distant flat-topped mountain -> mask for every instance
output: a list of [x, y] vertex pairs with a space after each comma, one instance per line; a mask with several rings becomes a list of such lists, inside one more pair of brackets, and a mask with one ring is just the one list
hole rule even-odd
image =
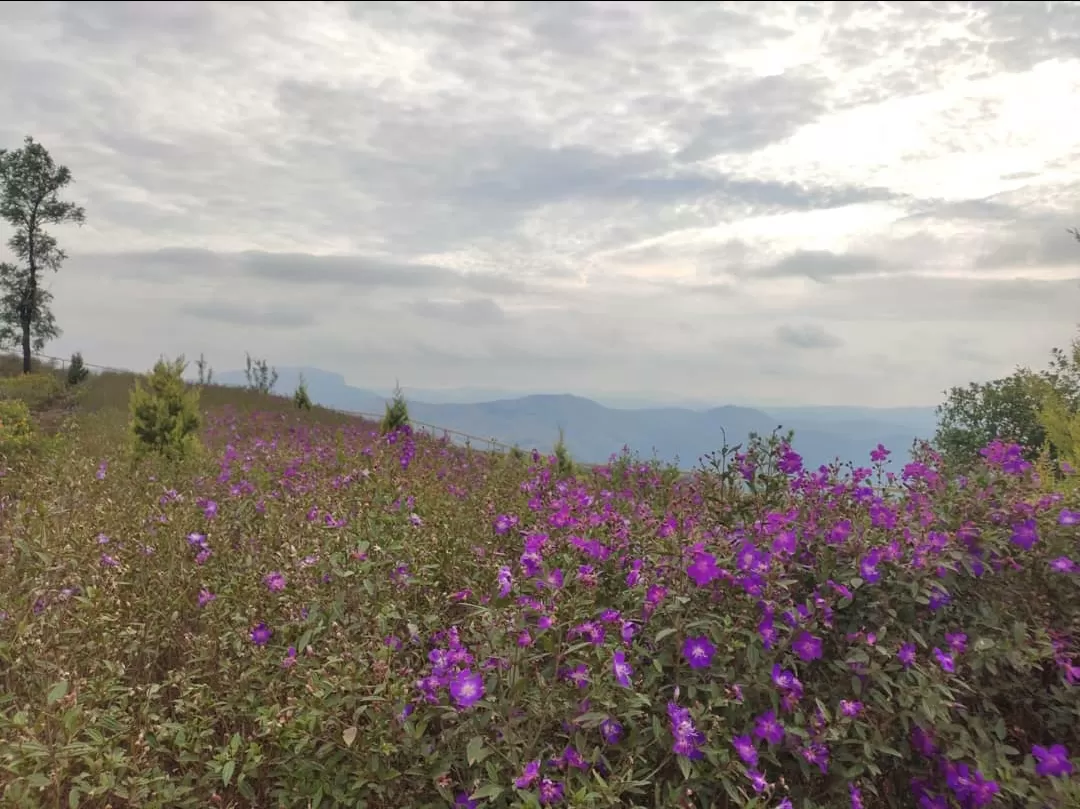
[[[795, 447], [812, 468], [835, 459], [865, 463], [878, 442], [893, 450], [898, 461], [904, 461], [915, 438], [931, 438], [935, 425], [934, 408], [796, 407], [770, 407], [767, 411], [753, 407], [726, 406], [704, 409], [664, 406], [614, 407], [586, 398], [565, 394], [533, 394], [523, 396], [491, 389], [458, 389], [441, 391], [405, 388], [412, 419], [527, 449], [551, 450], [561, 430], [574, 458], [584, 462], [603, 462], [627, 445], [644, 457], [655, 456], [666, 461], [678, 460], [681, 468], [693, 467], [702, 456], [723, 446], [745, 443], [750, 433], [768, 434], [777, 427], [795, 430]], [[324, 406], [361, 413], [380, 415], [391, 392], [366, 390], [349, 386], [342, 375], [313, 368], [280, 368], [276, 393], [291, 394], [303, 373], [312, 401]], [[228, 371], [216, 377], [221, 384], [245, 385], [244, 371]], [[649, 402], [646, 398], [626, 397], [622, 401]]]

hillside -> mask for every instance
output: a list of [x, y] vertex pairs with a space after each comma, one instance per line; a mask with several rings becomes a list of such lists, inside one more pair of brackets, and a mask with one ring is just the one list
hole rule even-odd
[[[932, 408], [897, 408], [893, 409], [806, 407], [771, 408], [768, 412], [752, 407], [725, 406], [702, 410], [685, 407], [644, 407], [631, 409], [606, 406], [588, 398], [564, 394], [538, 394], [476, 402], [426, 401], [406, 389], [411, 416], [416, 420], [526, 448], [550, 449], [562, 428], [568, 448], [578, 460], [600, 464], [627, 445], [645, 456], [655, 455], [664, 461], [678, 461], [683, 468], [694, 466], [700, 457], [727, 444], [745, 443], [751, 431], [764, 435], [781, 426], [795, 430], [795, 445], [811, 467], [835, 460], [864, 462], [879, 442], [903, 456], [916, 438], [929, 438], [933, 435], [934, 419]], [[342, 375], [315, 368], [280, 368], [277, 392], [290, 393], [303, 372], [312, 400], [326, 407], [378, 415], [382, 410], [389, 394], [349, 386]], [[226, 371], [216, 378], [223, 384], [244, 385], [243, 371]], [[452, 399], [455, 391], [442, 393]], [[456, 392], [463, 399], [468, 392]]]

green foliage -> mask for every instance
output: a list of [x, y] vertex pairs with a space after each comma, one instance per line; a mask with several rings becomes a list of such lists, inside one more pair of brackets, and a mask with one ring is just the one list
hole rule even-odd
[[71, 386], [77, 386], [86, 380], [89, 375], [89, 369], [85, 366], [83, 358], [80, 352], [74, 352], [71, 357], [66, 371], [67, 383]]
[[380, 427], [381, 432], [385, 434], [397, 431], [409, 425], [410, 421], [406, 399], [400, 385], [396, 385], [391, 401], [386, 404], [385, 412]]
[[253, 359], [250, 354], [246, 354], [246, 360], [245, 375], [247, 383], [249, 389], [264, 394], [271, 394], [278, 380], [278, 373], [276, 369], [269, 366], [265, 359]]
[[[626, 455], [581, 484], [558, 478], [539, 454], [529, 466], [406, 432], [389, 442], [367, 427], [327, 428], [291, 413], [211, 413], [208, 457], [177, 467], [165, 481], [116, 463], [116, 438], [87, 421], [79, 437], [20, 481], [5, 517], [5, 564], [0, 567], [0, 804], [15, 807], [63, 806], [232, 807], [298, 806], [441, 809], [470, 793], [482, 809], [538, 806], [540, 782], [514, 787], [528, 762], [541, 761], [540, 778], [562, 785], [567, 807], [777, 807], [786, 796], [800, 809], [849, 807], [848, 785], [861, 786], [864, 805], [882, 809], [913, 808], [913, 777], [946, 794], [945, 761], [962, 764], [998, 782], [1001, 807], [1080, 806], [1077, 779], [1036, 775], [1031, 749], [1058, 743], [1080, 751], [1080, 688], [1068, 685], [1080, 619], [1080, 580], [1048, 564], [1075, 547], [1076, 527], [1059, 524], [1060, 510], [1080, 507], [1076, 492], [1057, 500], [1000, 445], [963, 483], [942, 476], [924, 456], [898, 495], [881, 488], [882, 467], [862, 478], [802, 472], [782, 436], [719, 452], [715, 469], [664, 482], [663, 466]], [[669, 705], [682, 709], [703, 738], [700, 760], [676, 755]], [[742, 734], [753, 738], [765, 789], [756, 794], [731, 742]], [[464, 669], [479, 676], [484, 695], [469, 707], [457, 707], [448, 684]], [[698, 586], [688, 574], [696, 549], [705, 549], [729, 576]], [[1033, 520], [1040, 541], [1023, 551], [1000, 513]], [[775, 710], [785, 740], [771, 745], [752, 736], [759, 716]], [[692, 668], [684, 648], [694, 638], [716, 647], [707, 666]], [[531, 574], [522, 559], [523, 537], [548, 537]], [[801, 659], [796, 649], [803, 630], [822, 640], [821, 659]], [[824, 772], [804, 759], [820, 745], [830, 752]], [[625, 686], [612, 673], [617, 652], [632, 667]], [[744, 557], [748, 546], [769, 559], [755, 574]], [[931, 734], [936, 753], [922, 754], [913, 729]], [[774, 666], [798, 679], [798, 689], [780, 687]], [[896, 544], [895, 555], [867, 564], [867, 554]], [[896, 651], [913, 643], [915, 663], [905, 668]], [[272, 630], [264, 646], [251, 641], [260, 623]], [[842, 521], [851, 521], [846, 541], [832, 538]], [[935, 648], [952, 654], [951, 672], [934, 655]], [[604, 739], [613, 719], [623, 728], [619, 739]], [[577, 669], [589, 678], [580, 688], [567, 675]], [[768, 646], [760, 634], [765, 623], [777, 633]], [[427, 699], [416, 683], [437, 680]], [[796, 551], [777, 549], [790, 531]]]
[[977, 461], [979, 451], [995, 438], [1015, 441], [1023, 447], [1029, 459], [1036, 457], [1041, 450], [1046, 439], [1046, 433], [1039, 419], [1044, 390], [1038, 377], [1027, 369], [1019, 369], [1008, 377], [984, 383], [971, 383], [965, 387], [954, 387], [948, 392], [947, 399], [937, 410], [939, 425], [933, 443], [953, 468], [968, 468]]
[[0, 399], [0, 458], [11, 458], [26, 451], [32, 446], [34, 439], [34, 430], [29, 407], [24, 400], [12, 399]]
[[170, 362], [162, 358], [155, 365], [151, 373], [144, 379], [137, 379], [129, 400], [130, 430], [137, 456], [154, 453], [173, 460], [187, 456], [198, 446], [197, 432], [202, 422], [199, 406], [199, 390], [186, 384], [183, 378], [186, 364], [182, 356]]
[[293, 398], [296, 409], [309, 411], [312, 407], [312, 403], [307, 388], [306, 381], [301, 373]]
[[36, 412], [47, 408], [63, 396], [65, 392], [63, 377], [51, 369], [43, 368], [34, 373], [20, 376], [0, 378], [0, 398], [21, 400], [27, 404], [31, 410]]
[[44, 228], [49, 225], [70, 223], [81, 224], [85, 217], [84, 210], [73, 203], [62, 201], [58, 195], [73, 181], [68, 167], [57, 165], [44, 147], [27, 136], [21, 149], [0, 151], [0, 215], [15, 231], [7, 243], [18, 263], [0, 264], [0, 348], [20, 344], [23, 352], [24, 373], [31, 373], [31, 351], [40, 351], [47, 341], [61, 334], [49, 307], [53, 296], [42, 285], [41, 273], [46, 270], [57, 271], [66, 257], [54, 238]]
[[558, 438], [554, 447], [553, 452], [556, 462], [556, 473], [561, 477], [569, 477], [575, 474], [576, 468], [571, 455], [565, 443], [563, 428], [559, 428]]

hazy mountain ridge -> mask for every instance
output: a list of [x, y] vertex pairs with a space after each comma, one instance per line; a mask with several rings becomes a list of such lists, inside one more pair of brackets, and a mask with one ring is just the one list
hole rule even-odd
[[[438, 391], [405, 389], [411, 416], [418, 421], [530, 449], [550, 450], [562, 429], [568, 448], [576, 459], [587, 462], [602, 462], [626, 445], [644, 457], [656, 456], [667, 461], [678, 459], [683, 468], [695, 465], [700, 457], [727, 444], [745, 443], [749, 433], [767, 434], [779, 426], [795, 431], [795, 448], [803, 455], [807, 465], [815, 467], [837, 458], [864, 463], [878, 442], [893, 450], [895, 459], [904, 461], [914, 439], [932, 437], [935, 421], [933, 408], [799, 407], [788, 406], [765, 409], [731, 405], [700, 409], [670, 406], [652, 406], [627, 409], [608, 406], [588, 398], [567, 394], [508, 395], [484, 401], [460, 401], [472, 394], [500, 392], [492, 389], [469, 389]], [[379, 415], [391, 393], [350, 387], [342, 375], [313, 368], [280, 368], [276, 392], [287, 394], [294, 389], [302, 372], [313, 401], [327, 407]], [[216, 376], [222, 384], [245, 384], [244, 371], [228, 371]], [[439, 401], [424, 400], [426, 395], [443, 399]]]

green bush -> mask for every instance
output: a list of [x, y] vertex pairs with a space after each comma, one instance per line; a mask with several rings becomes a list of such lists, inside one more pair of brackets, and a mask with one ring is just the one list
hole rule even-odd
[[43, 410], [65, 394], [65, 384], [63, 379], [55, 370], [43, 369], [37, 372], [0, 379], [0, 399], [17, 399], [26, 403], [32, 411]]
[[137, 457], [150, 453], [176, 459], [189, 455], [198, 445], [197, 432], [201, 425], [198, 387], [189, 387], [182, 377], [187, 365], [182, 356], [170, 362], [163, 358], [156, 363], [151, 373], [144, 379], [137, 379], [129, 400], [130, 428]]
[[306, 411], [311, 410], [312, 404], [303, 375], [301, 375], [293, 397], [294, 404], [297, 409]]
[[278, 379], [278, 373], [276, 368], [271, 367], [265, 359], [255, 359], [248, 353], [246, 357], [245, 378], [249, 389], [264, 394], [272, 393]]
[[569, 477], [575, 474], [576, 468], [571, 455], [565, 443], [563, 431], [560, 427], [558, 438], [553, 451], [556, 462], [556, 471], [559, 477]]
[[75, 386], [85, 381], [89, 375], [89, 369], [85, 366], [83, 358], [80, 352], [76, 352], [72, 354], [66, 373], [68, 385]]
[[385, 412], [380, 426], [381, 432], [385, 434], [399, 430], [409, 425], [410, 420], [406, 401], [400, 386], [396, 386], [392, 399], [386, 406]]
[[29, 408], [25, 402], [17, 399], [0, 399], [0, 457], [10, 458], [25, 451], [31, 447], [35, 434]]

